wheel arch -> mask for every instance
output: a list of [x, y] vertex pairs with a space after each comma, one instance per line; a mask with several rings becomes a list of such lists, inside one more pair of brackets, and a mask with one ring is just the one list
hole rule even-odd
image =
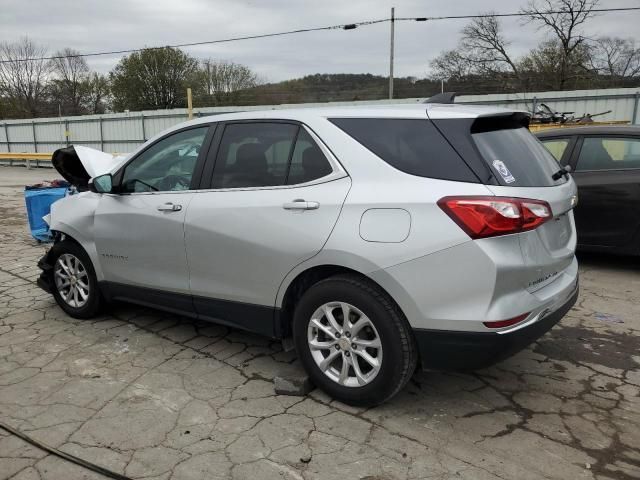
[[58, 242], [64, 240], [69, 240], [76, 244], [86, 252], [90, 259], [98, 280], [99, 281], [103, 280], [103, 274], [99, 260], [99, 256], [96, 247], [95, 243], [92, 238], [88, 238], [68, 224], [61, 223], [57, 223], [52, 226], [51, 231], [54, 236], [54, 242]]
[[83, 192], [78, 194], [68, 196], [53, 203], [51, 207], [50, 224], [51, 231], [58, 235], [63, 235], [78, 244], [88, 255], [93, 265], [98, 280], [100, 281], [104, 279], [95, 242], [94, 222], [96, 209], [101, 195], [90, 192]]
[[382, 285], [371, 277], [359, 269], [336, 263], [318, 263], [303, 269], [297, 269], [295, 275], [288, 275], [289, 281], [281, 287], [277, 305], [279, 308], [279, 322], [283, 338], [284, 337], [290, 336], [294, 310], [298, 301], [309, 288], [321, 281], [332, 276], [343, 274], [351, 274], [360, 277], [373, 284], [386, 294], [398, 307], [402, 312], [402, 308]]

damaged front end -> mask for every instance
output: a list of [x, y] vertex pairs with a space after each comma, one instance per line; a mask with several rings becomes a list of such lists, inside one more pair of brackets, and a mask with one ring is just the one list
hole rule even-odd
[[125, 156], [116, 156], [87, 147], [73, 145], [55, 151], [52, 156], [52, 164], [63, 177], [80, 191], [84, 191], [88, 190], [88, 183], [91, 178], [110, 172], [126, 158]]
[[115, 157], [110, 154], [86, 147], [73, 145], [55, 151], [52, 156], [52, 164], [64, 179], [68, 181], [78, 193], [67, 196], [52, 203], [50, 207], [50, 213], [42, 217], [48, 225], [53, 236], [53, 247], [39, 260], [37, 265], [42, 271], [37, 281], [37, 285], [47, 292], [52, 293], [54, 287], [53, 266], [51, 251], [56, 248], [56, 244], [68, 237], [74, 240], [84, 248], [96, 264], [96, 260], [93, 236], [93, 217], [99, 201], [100, 196], [89, 191], [89, 179], [113, 171], [127, 158], [123, 156]]
[[[52, 249], [50, 247], [46, 252], [38, 261], [37, 265], [41, 272], [36, 282], [39, 287], [48, 293], [52, 293], [54, 287], [53, 272], [54, 265], [51, 256]], [[64, 239], [65, 235], [55, 231], [54, 236], [54, 244]]]
[[49, 260], [50, 250], [48, 250], [43, 257], [41, 257], [37, 264], [37, 265], [42, 271], [36, 282], [39, 287], [48, 293], [52, 293], [53, 287], [53, 266]]

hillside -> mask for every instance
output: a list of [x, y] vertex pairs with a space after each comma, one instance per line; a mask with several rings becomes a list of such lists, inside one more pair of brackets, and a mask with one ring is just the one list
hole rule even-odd
[[[369, 100], [383, 99], [388, 97], [388, 78], [370, 74], [314, 74], [297, 79], [265, 84], [239, 92], [234, 96], [238, 104], [275, 104], [338, 101]], [[394, 98], [426, 97], [438, 92], [441, 86], [437, 83], [426, 79], [418, 80], [410, 78], [395, 78], [394, 83]]]

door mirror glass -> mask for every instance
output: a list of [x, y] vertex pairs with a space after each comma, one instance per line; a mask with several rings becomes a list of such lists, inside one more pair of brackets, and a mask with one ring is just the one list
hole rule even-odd
[[90, 180], [89, 184], [90, 190], [96, 193], [111, 193], [113, 188], [113, 180], [111, 174], [105, 174], [95, 177]]

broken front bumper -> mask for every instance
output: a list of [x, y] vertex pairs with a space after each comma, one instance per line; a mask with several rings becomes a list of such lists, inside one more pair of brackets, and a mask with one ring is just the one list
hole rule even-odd
[[49, 250], [38, 262], [37, 265], [42, 271], [39, 277], [36, 282], [38, 286], [48, 293], [52, 293], [53, 281], [53, 267], [49, 260]]

